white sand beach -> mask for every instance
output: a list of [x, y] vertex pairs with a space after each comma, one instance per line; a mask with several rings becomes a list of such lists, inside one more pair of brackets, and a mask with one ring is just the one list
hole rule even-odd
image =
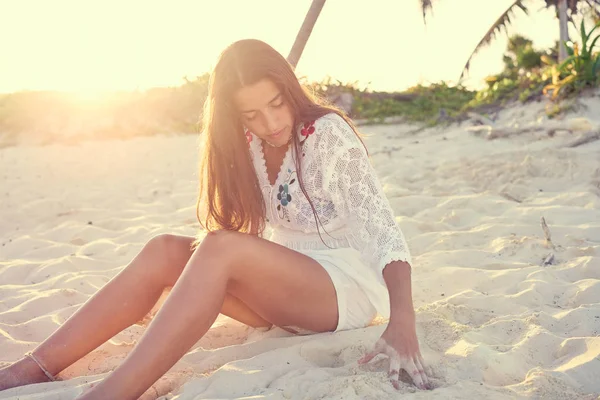
[[[298, 337], [277, 328], [266, 332], [250, 328], [221, 315], [213, 327], [160, 382], [171, 392], [162, 399], [449, 399], [596, 399], [600, 390], [600, 140], [572, 148], [566, 144], [600, 127], [600, 96], [584, 100], [588, 107], [555, 121], [545, 116], [543, 103], [505, 109], [494, 122], [497, 128], [525, 130], [520, 134], [488, 140], [483, 128], [472, 129], [473, 121], [411, 133], [416, 127], [401, 124], [361, 126], [374, 163], [413, 254], [413, 291], [421, 349], [432, 370], [433, 392], [418, 391], [405, 377], [399, 391], [387, 379], [387, 359], [379, 356], [366, 366], [357, 366], [357, 359], [377, 341], [385, 326], [381, 324], [358, 330]], [[0, 365], [7, 365], [33, 349], [132, 259], [150, 238], [161, 233], [192, 235], [196, 232], [197, 140], [196, 135], [147, 137], [39, 146], [26, 144], [0, 149]], [[60, 374], [63, 381], [33, 385], [0, 392], [0, 399], [72, 399], [116, 368], [143, 333], [148, 319], [127, 329]], [[541, 224], [543, 217], [551, 236], [548, 242]]]

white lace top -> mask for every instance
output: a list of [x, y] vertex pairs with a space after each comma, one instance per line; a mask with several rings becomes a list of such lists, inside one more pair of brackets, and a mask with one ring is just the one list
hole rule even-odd
[[[302, 143], [302, 154], [296, 155], [290, 145], [274, 185], [270, 185], [260, 138], [253, 135], [249, 145], [254, 165], [266, 204], [267, 222], [266, 238], [301, 252], [327, 249], [318, 234], [314, 215], [309, 203], [300, 188], [293, 157], [302, 157], [302, 173], [305, 188], [314, 206], [320, 221], [319, 228], [324, 242], [332, 248], [351, 248], [357, 251], [361, 260], [374, 274], [367, 274], [374, 278], [379, 287], [372, 290], [381, 290], [381, 285], [386, 285], [381, 272], [388, 263], [399, 260], [411, 263], [410, 254], [404, 237], [396, 222], [393, 212], [361, 141], [344, 119], [333, 112], [297, 128]], [[364, 271], [354, 271], [354, 278], [368, 285], [369, 283]]]

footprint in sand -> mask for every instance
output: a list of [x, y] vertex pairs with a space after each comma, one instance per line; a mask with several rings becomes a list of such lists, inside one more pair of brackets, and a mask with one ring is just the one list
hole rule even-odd
[[69, 243], [73, 245], [80, 246], [82, 246], [88, 243], [83, 239], [79, 238], [75, 238], [69, 241]]

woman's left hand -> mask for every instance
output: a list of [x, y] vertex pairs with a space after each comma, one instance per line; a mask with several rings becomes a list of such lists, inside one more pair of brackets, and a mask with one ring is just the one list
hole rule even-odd
[[386, 354], [390, 359], [389, 374], [391, 382], [396, 389], [399, 389], [399, 374], [401, 369], [404, 369], [411, 377], [415, 385], [421, 389], [432, 389], [425, 371], [426, 366], [420, 352], [415, 325], [413, 316], [413, 320], [403, 320], [402, 323], [392, 323], [392, 319], [381, 337], [376, 343], [373, 350], [364, 355], [358, 362], [360, 364], [366, 364], [378, 354]]

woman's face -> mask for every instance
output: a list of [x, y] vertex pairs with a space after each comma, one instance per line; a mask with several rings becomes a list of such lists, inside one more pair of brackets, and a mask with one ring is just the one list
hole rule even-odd
[[282, 93], [277, 86], [270, 79], [263, 79], [252, 85], [241, 88], [235, 95], [234, 101], [241, 115], [241, 119], [245, 127], [257, 136], [273, 145], [278, 146], [284, 145], [290, 140], [293, 130], [294, 122], [293, 114]]

